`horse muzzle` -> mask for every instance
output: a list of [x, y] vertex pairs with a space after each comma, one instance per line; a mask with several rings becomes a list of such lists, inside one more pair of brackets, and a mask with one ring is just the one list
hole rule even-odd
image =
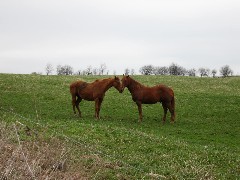
[[124, 91], [124, 87], [122, 87], [119, 92], [122, 93]]

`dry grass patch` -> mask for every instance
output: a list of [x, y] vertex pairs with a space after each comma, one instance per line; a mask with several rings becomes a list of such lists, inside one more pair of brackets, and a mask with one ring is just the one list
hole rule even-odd
[[55, 137], [47, 138], [49, 139], [44, 138], [42, 134], [35, 134], [30, 128], [26, 128], [26, 126], [15, 123], [10, 125], [0, 121], [0, 180], [9, 179], [90, 179], [98, 175], [99, 172], [106, 172], [110, 169], [116, 169], [117, 165], [108, 162], [104, 162], [98, 155], [89, 153], [85, 148], [77, 147], [65, 140], [61, 140]]

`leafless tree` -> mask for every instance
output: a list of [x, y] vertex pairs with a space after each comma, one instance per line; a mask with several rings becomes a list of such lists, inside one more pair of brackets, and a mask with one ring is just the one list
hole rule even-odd
[[131, 75], [135, 75], [135, 70], [133, 69], [131, 69]]
[[60, 65], [58, 65], [56, 70], [57, 74], [58, 75], [62, 75], [62, 66]]
[[213, 69], [211, 73], [213, 76], [214, 78], [216, 76], [217, 70]]
[[42, 72], [32, 72], [31, 75], [42, 75]]
[[154, 74], [157, 75], [167, 75], [169, 71], [168, 67], [164, 67], [166, 66], [162, 67], [155, 67], [154, 70]]
[[149, 75], [153, 74], [154, 67], [151, 65], [148, 65], [141, 67], [139, 71], [140, 71], [141, 74], [145, 75]]
[[198, 70], [200, 74], [201, 77], [205, 76], [209, 76], [210, 72], [210, 69], [206, 68], [199, 68], [199, 70]]
[[72, 75], [73, 73], [73, 68], [71, 66], [67, 65], [63, 66], [59, 65], [57, 67], [57, 74], [60, 75]]
[[97, 75], [98, 73], [98, 72], [97, 68], [93, 68], [92, 71], [93, 75]]
[[220, 73], [223, 77], [226, 77], [233, 74], [233, 72], [229, 66], [230, 65], [226, 65], [222, 67], [221, 66]]
[[46, 66], [45, 70], [47, 75], [52, 74], [53, 70], [54, 70], [52, 64], [48, 63]]
[[79, 70], [74, 73], [76, 75], [81, 75], [81, 72], [83, 71]]
[[106, 64], [104, 63], [102, 64], [100, 64], [99, 71], [99, 75], [103, 75], [105, 72], [107, 68]]
[[169, 67], [169, 74], [172, 75], [181, 76], [182, 75], [183, 76], [187, 74], [187, 70], [184, 68], [176, 64], [172, 63]]
[[73, 73], [73, 68], [71, 66], [67, 65], [66, 64], [63, 68], [65, 69], [65, 75], [72, 75]]
[[126, 68], [124, 73], [125, 75], [129, 75], [130, 71], [128, 68]]
[[93, 74], [92, 71], [92, 67], [90, 66], [88, 66], [86, 70], [85, 69], [86, 75], [90, 75]]
[[196, 71], [193, 67], [193, 69], [188, 70], [187, 74], [190, 76], [196, 76]]

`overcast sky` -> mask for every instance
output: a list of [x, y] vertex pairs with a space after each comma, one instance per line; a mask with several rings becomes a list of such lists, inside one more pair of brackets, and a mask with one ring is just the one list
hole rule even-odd
[[137, 73], [141, 66], [151, 64], [155, 66], [168, 66], [173, 62], [188, 69], [193, 68], [206, 67], [219, 70], [224, 65], [228, 64], [233, 70], [235, 74], [240, 74], [240, 0], [0, 0], [0, 73], [23, 73], [40, 72], [45, 73], [45, 68], [47, 63], [51, 63], [54, 67], [67, 64], [73, 67], [75, 72], [80, 69], [85, 69], [89, 66], [95, 67], [99, 67], [103, 62], [111, 72], [116, 71], [118, 75], [123, 73], [125, 68], [134, 68]]

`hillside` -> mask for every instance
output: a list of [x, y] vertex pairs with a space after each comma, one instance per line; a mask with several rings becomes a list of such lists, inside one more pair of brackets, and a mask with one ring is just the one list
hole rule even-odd
[[[91, 82], [108, 76], [52, 76], [0, 74], [0, 127], [2, 148], [0, 150], [0, 161], [1, 177], [19, 177], [23, 179], [27, 177], [67, 178], [78, 179], [82, 177], [89, 179], [191, 179], [236, 179], [240, 177], [240, 81], [240, 77], [222, 78], [176, 77], [170, 76], [133, 76], [137, 81], [150, 86], [162, 83], [173, 88], [176, 98], [176, 111], [177, 115], [175, 124], [170, 124], [168, 113], [167, 122], [164, 126], [161, 121], [163, 110], [160, 104], [148, 105], [143, 105], [143, 122], [139, 125], [137, 107], [127, 89], [121, 94], [112, 87], [106, 94], [100, 114], [101, 119], [98, 121], [93, 118], [94, 112], [94, 102], [81, 101], [82, 118], [73, 115], [69, 90], [69, 84], [78, 79]], [[20, 159], [18, 163], [10, 163], [19, 148], [28, 158]], [[64, 168], [51, 168], [59, 161], [64, 164]], [[22, 164], [26, 165], [25, 169], [16, 168]], [[33, 144], [37, 144], [37, 149], [33, 148]], [[51, 162], [46, 160], [52, 156]], [[11, 151], [6, 147], [11, 147]], [[41, 166], [45, 164], [45, 169]]]

